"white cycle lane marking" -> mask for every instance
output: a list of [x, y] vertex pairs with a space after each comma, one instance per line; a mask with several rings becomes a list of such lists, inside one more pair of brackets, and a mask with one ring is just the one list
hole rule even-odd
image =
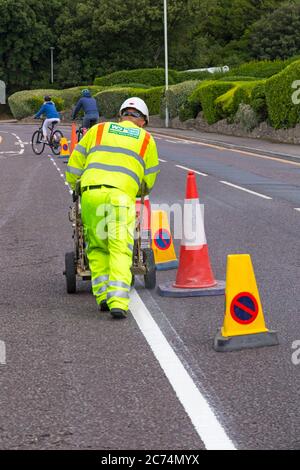
[[[3, 155], [21, 155], [24, 153], [25, 147], [24, 142], [23, 144], [22, 140], [17, 134], [8, 132], [6, 131], [0, 131], [0, 133], [5, 134], [11, 135], [17, 139], [17, 142], [14, 143], [15, 146], [19, 145], [20, 146], [20, 150], [19, 151], [17, 150], [14, 151], [10, 150], [4, 151], [0, 151], [0, 154]], [[0, 135], [0, 143], [4, 142], [3, 141], [3, 139]]]
[[183, 169], [187, 171], [191, 171], [199, 175], [204, 176], [209, 176], [206, 173], [200, 172], [196, 170], [183, 166], [179, 165], [174, 165], [178, 168]]
[[234, 188], [237, 189], [244, 191], [253, 195], [255, 195], [265, 199], [272, 200], [272, 197], [267, 196], [263, 194], [259, 193], [256, 192], [248, 189], [231, 183], [226, 181], [220, 181], [220, 183]]
[[197, 387], [182, 363], [170, 345], [135, 289], [131, 291], [131, 300], [130, 309], [134, 318], [170, 383], [185, 411], [189, 417], [195, 429], [207, 450], [236, 450], [235, 446], [228, 436], [208, 403]]

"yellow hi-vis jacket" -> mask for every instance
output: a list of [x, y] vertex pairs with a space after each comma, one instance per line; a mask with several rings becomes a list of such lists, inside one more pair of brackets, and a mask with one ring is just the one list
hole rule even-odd
[[77, 179], [81, 179], [81, 188], [98, 185], [106, 185], [116, 187], [134, 199], [138, 193], [142, 182], [145, 182], [149, 191], [153, 188], [159, 169], [158, 153], [154, 139], [148, 132], [129, 121], [123, 121], [119, 123], [107, 122], [93, 126], [85, 135], [76, 146], [69, 159], [65, 177], [74, 190]]

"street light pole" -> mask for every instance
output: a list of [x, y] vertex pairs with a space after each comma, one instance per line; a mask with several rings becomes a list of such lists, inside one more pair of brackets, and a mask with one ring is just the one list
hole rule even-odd
[[52, 85], [54, 80], [53, 77], [53, 53], [54, 47], [50, 47], [51, 57], [51, 81], [50, 79], [51, 83]]
[[164, 37], [165, 57], [165, 88], [166, 98], [165, 119], [165, 127], [168, 128], [169, 126], [169, 120], [168, 99], [168, 93], [167, 95], [168, 89], [168, 46], [167, 25], [167, 0], [164, 0]]

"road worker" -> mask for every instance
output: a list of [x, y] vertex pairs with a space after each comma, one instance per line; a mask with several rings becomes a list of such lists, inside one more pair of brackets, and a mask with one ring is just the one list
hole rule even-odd
[[135, 200], [143, 183], [148, 193], [153, 188], [159, 169], [157, 148], [153, 137], [142, 128], [149, 123], [149, 113], [146, 103], [140, 98], [134, 97], [126, 100], [121, 106], [119, 113], [119, 123], [111, 122], [102, 123], [94, 126], [87, 132], [70, 156], [66, 173], [67, 180], [74, 190], [77, 179], [80, 179], [82, 218], [85, 236], [87, 254], [92, 277], [92, 286], [94, 295], [101, 311], [109, 311], [114, 318], [127, 318], [129, 303], [129, 294], [132, 278], [131, 271], [134, 237], [135, 215]]

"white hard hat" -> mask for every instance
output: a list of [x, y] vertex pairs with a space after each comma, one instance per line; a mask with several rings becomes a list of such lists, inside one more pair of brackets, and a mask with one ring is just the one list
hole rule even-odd
[[132, 97], [124, 101], [120, 108], [120, 115], [122, 115], [122, 111], [126, 109], [127, 108], [133, 108], [142, 113], [145, 118], [147, 125], [149, 122], [149, 111], [147, 106], [145, 102], [140, 98], [136, 97]]

